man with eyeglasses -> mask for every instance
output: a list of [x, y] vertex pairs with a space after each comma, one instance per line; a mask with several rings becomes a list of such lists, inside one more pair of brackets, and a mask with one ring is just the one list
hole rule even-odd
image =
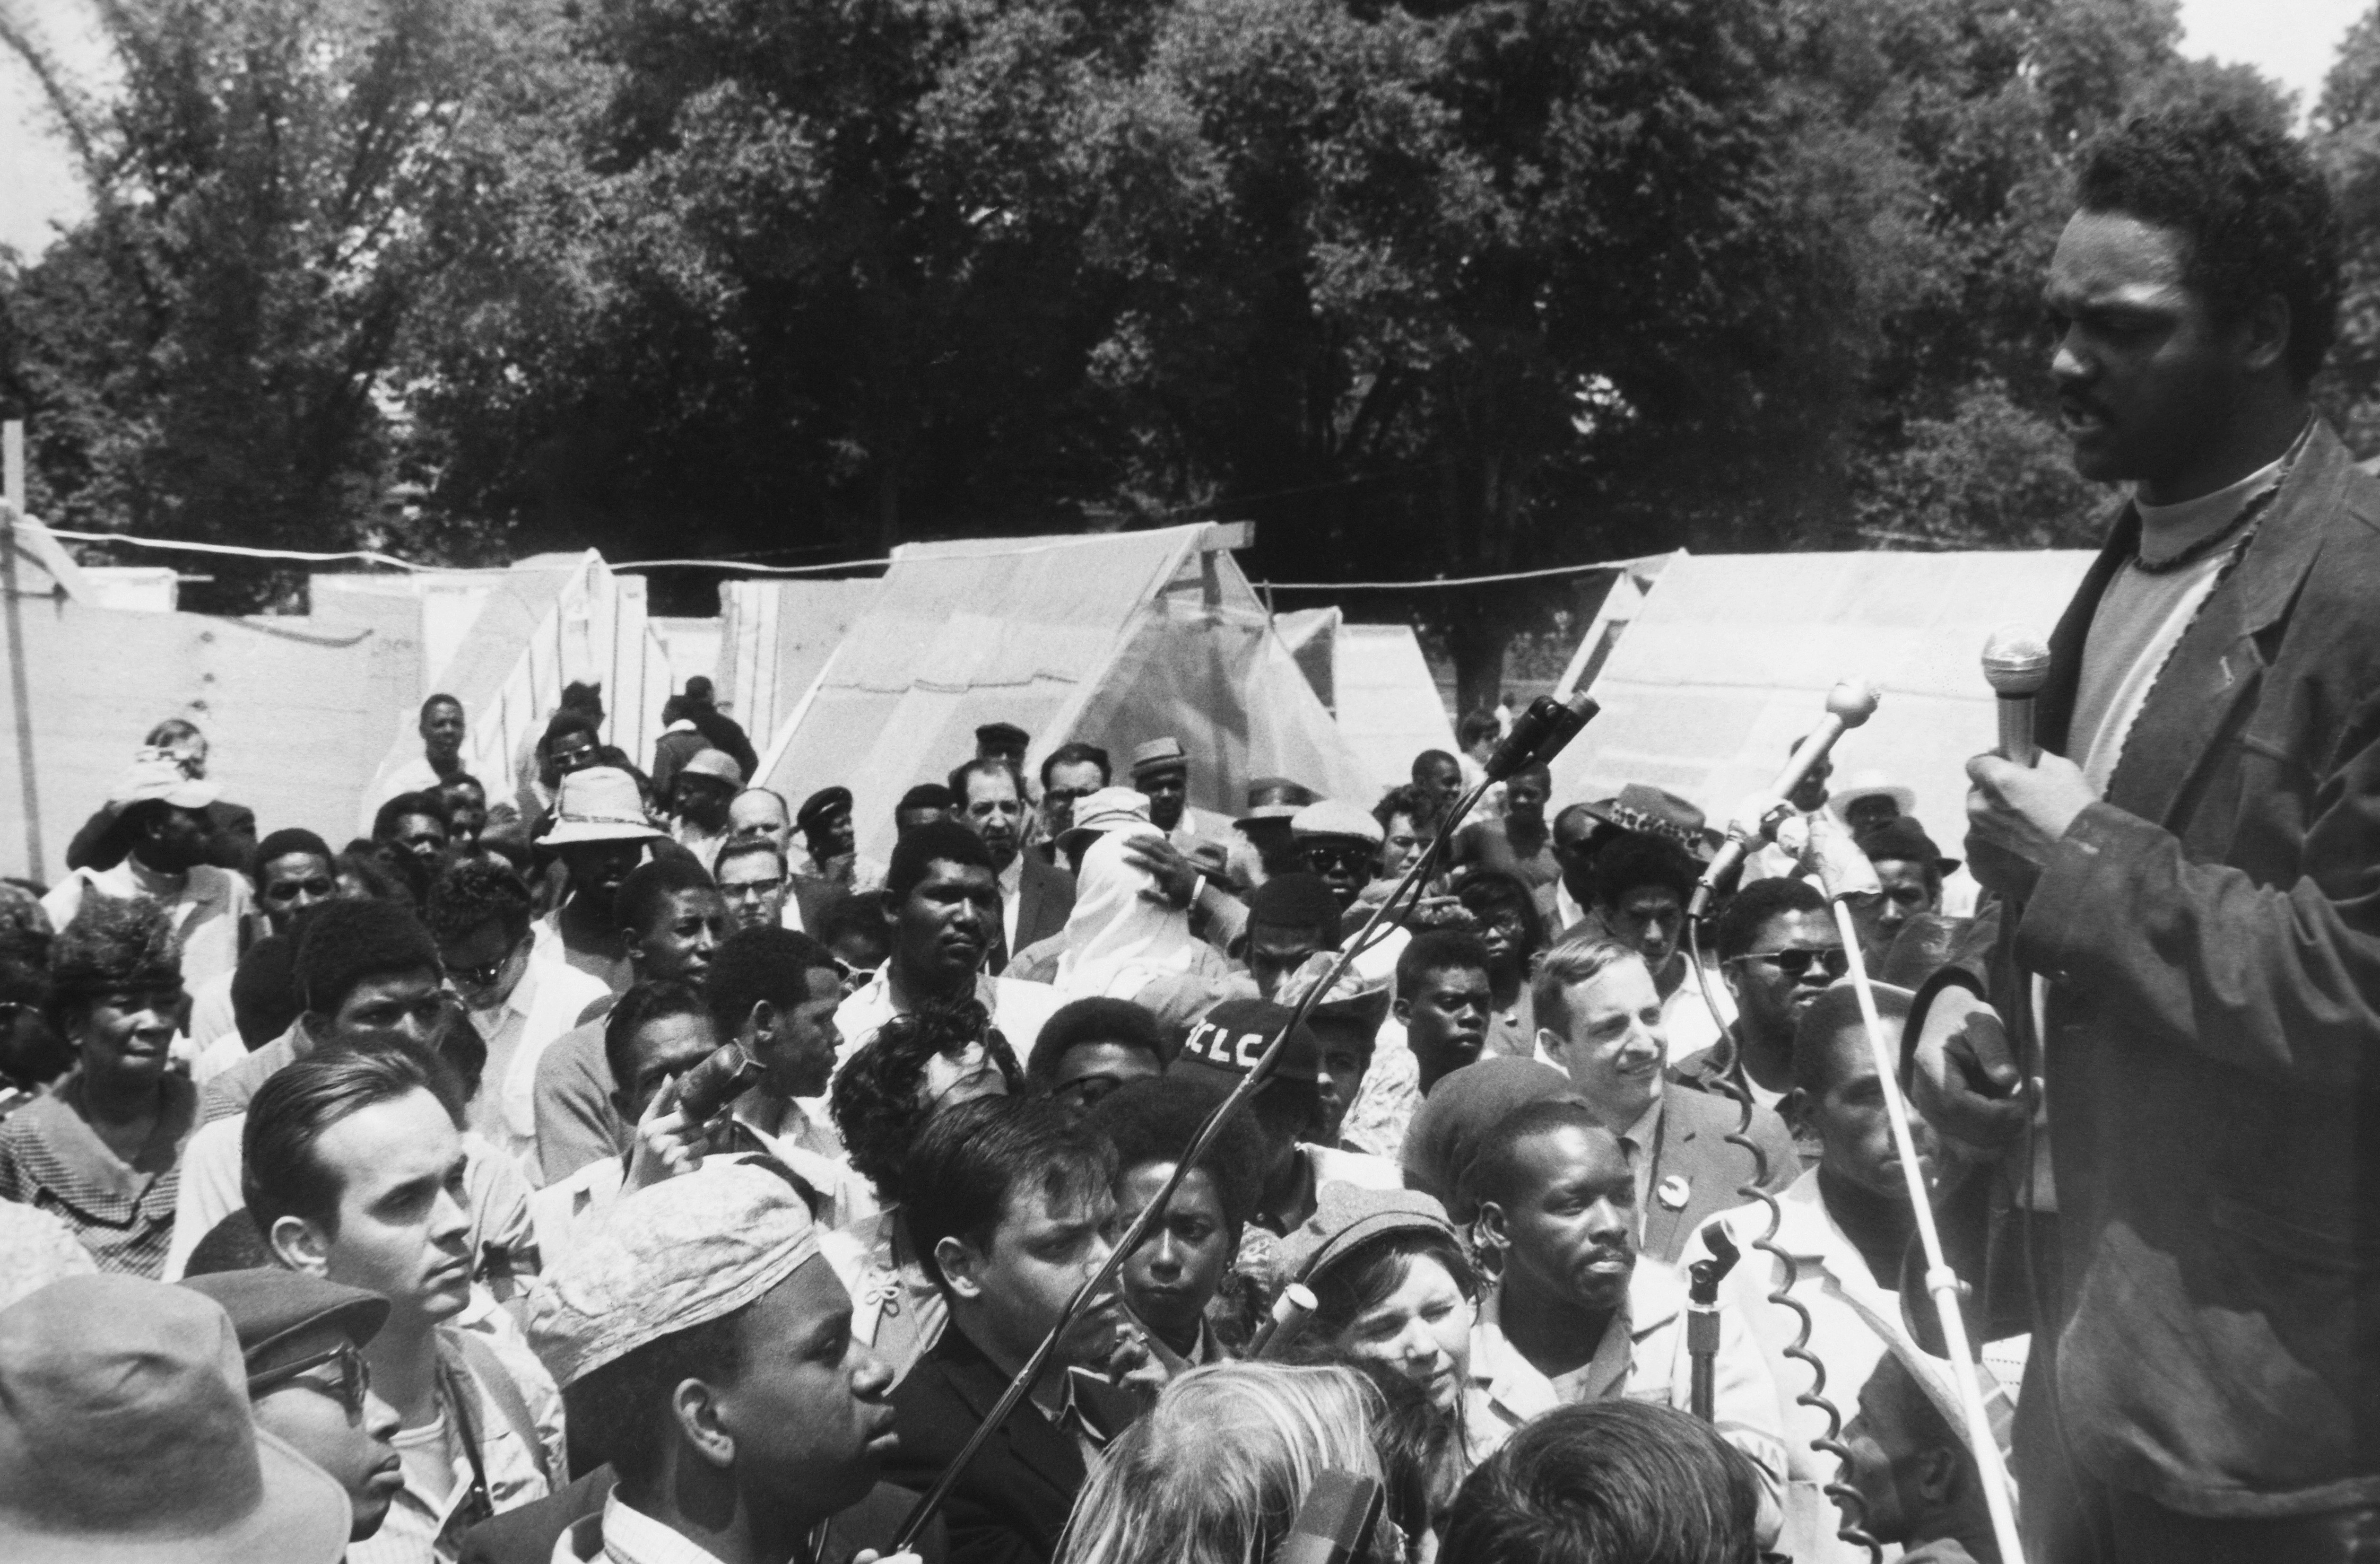
[[1673, 1265], [1703, 1221], [1741, 1203], [1740, 1188], [1755, 1183], [1774, 1192], [1789, 1186], [1802, 1171], [1792, 1139], [1774, 1110], [1755, 1106], [1745, 1133], [1762, 1154], [1757, 1169], [1751, 1154], [1728, 1140], [1742, 1120], [1739, 1105], [1692, 1090], [1665, 1091], [1663, 1003], [1641, 955], [1626, 944], [1609, 938], [1570, 940], [1555, 947], [1539, 962], [1531, 989], [1539, 1050], [1568, 1075], [1579, 1097], [1627, 1151], [1635, 1180], [1641, 1252]]
[[1292, 837], [1303, 868], [1323, 880], [1343, 916], [1372, 880], [1385, 835], [1379, 823], [1362, 808], [1337, 800], [1325, 800], [1303, 807], [1291, 820]]
[[1044, 758], [1039, 770], [1041, 784], [1041, 840], [1034, 847], [1045, 861], [1062, 867], [1055, 844], [1074, 825], [1075, 805], [1081, 799], [1110, 786], [1112, 764], [1106, 750], [1087, 743], [1075, 742], [1060, 746]]
[[1800, 1121], [1789, 1097], [1794, 1082], [1794, 1039], [1801, 1021], [1817, 997], [1848, 971], [1848, 957], [1822, 891], [1805, 879], [1771, 878], [1746, 885], [1724, 908], [1713, 931], [1714, 950], [1737, 1013], [1721, 1041], [1680, 1061], [1670, 1077], [1681, 1085], [1722, 1095], [1721, 1080], [1749, 1093], [1757, 1105], [1785, 1115], [1803, 1161], [1814, 1166], [1820, 1151], [1815, 1129]]
[[370, 1368], [363, 1353], [391, 1313], [386, 1298], [304, 1273], [274, 1267], [237, 1270], [186, 1278], [182, 1285], [215, 1300], [231, 1318], [243, 1357], [251, 1408], [257, 1425], [283, 1439], [344, 1487], [354, 1515], [349, 1541], [362, 1541], [378, 1532], [405, 1477], [394, 1440], [399, 1424], [396, 1412], [370, 1390]]

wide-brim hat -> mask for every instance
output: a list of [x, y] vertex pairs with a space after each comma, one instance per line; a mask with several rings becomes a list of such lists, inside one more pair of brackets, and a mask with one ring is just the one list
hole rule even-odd
[[709, 748], [698, 751], [682, 764], [677, 774], [681, 777], [691, 776], [710, 778], [732, 789], [740, 789], [745, 782], [742, 768], [734, 757], [716, 748]]
[[112, 813], [120, 813], [128, 807], [141, 802], [159, 801], [177, 809], [200, 810], [221, 800], [222, 787], [210, 779], [187, 776], [174, 761], [158, 751], [144, 751], [119, 779], [108, 796], [107, 804]]
[[1248, 801], [1247, 811], [1233, 821], [1234, 825], [1243, 827], [1264, 821], [1289, 820], [1316, 799], [1312, 789], [1286, 777], [1268, 776], [1255, 779], [1248, 784], [1246, 794]]
[[1085, 849], [1094, 837], [1111, 832], [1136, 828], [1153, 828], [1148, 798], [1137, 790], [1122, 787], [1111, 787], [1098, 789], [1078, 799], [1074, 805], [1073, 825], [1055, 839], [1059, 851], [1070, 855]]
[[1188, 763], [1187, 752], [1177, 738], [1166, 737], [1147, 741], [1135, 748], [1129, 761], [1128, 771], [1135, 776], [1152, 771], [1185, 768]]
[[1627, 832], [1672, 841], [1699, 857], [1708, 857], [1710, 847], [1705, 811], [1678, 795], [1643, 784], [1625, 784], [1617, 796], [1580, 806], [1589, 816]]
[[54, 1564], [336, 1564], [346, 1554], [354, 1519], [343, 1486], [285, 1442], [255, 1425], [246, 1393], [244, 1365], [232, 1324], [219, 1305], [193, 1290], [122, 1276], [103, 1275], [65, 1278], [0, 1312], [0, 1558]]
[[1840, 819], [1848, 821], [1849, 808], [1853, 801], [1871, 797], [1886, 797], [1893, 800], [1901, 817], [1912, 815], [1915, 809], [1915, 794], [1910, 788], [1892, 782], [1882, 774], [1875, 771], [1864, 771], [1854, 776], [1844, 785], [1830, 791], [1827, 806]]
[[1855, 842], [1871, 861], [1888, 860], [1915, 862], [1932, 861], [1939, 873], [1947, 874], [1958, 870], [1961, 860], [1943, 854], [1915, 817], [1906, 813], [1856, 834]]
[[596, 766], [571, 773], [562, 778], [554, 808], [554, 823], [540, 840], [544, 846], [556, 847], [589, 842], [652, 839], [664, 835], [650, 823], [634, 776], [618, 767]]

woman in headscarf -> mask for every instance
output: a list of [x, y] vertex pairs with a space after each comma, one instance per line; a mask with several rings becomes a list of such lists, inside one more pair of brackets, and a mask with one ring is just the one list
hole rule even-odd
[[171, 1045], [189, 1013], [176, 941], [164, 910], [152, 900], [90, 897], [52, 948], [49, 1009], [51, 1024], [75, 1049], [77, 1064], [54, 1090], [0, 1120], [0, 1196], [48, 1211], [67, 1224], [102, 1269], [158, 1278], [171, 1240], [183, 1148], [197, 1122], [197, 1093], [187, 1076], [168, 1068]]

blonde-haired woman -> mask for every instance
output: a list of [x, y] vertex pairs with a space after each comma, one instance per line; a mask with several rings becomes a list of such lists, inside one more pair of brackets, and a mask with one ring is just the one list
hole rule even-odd
[[[1337, 1469], [1387, 1483], [1372, 1433], [1382, 1404], [1362, 1375], [1348, 1368], [1232, 1363], [1194, 1370], [1168, 1385], [1151, 1410], [1103, 1452], [1074, 1509], [1059, 1550], [1057, 1564], [1122, 1564], [1125, 1561], [1165, 1560], [1169, 1564], [1268, 1564], [1320, 1472]], [[1403, 1558], [1406, 1551], [1385, 1515], [1369, 1557], [1385, 1561]]]

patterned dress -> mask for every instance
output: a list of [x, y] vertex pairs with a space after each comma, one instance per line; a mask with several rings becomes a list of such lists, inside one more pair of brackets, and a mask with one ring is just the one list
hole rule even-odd
[[66, 1077], [55, 1091], [0, 1119], [0, 1199], [14, 1200], [54, 1215], [70, 1228], [102, 1270], [159, 1278], [172, 1236], [180, 1176], [180, 1151], [197, 1125], [198, 1090], [179, 1073], [167, 1073], [161, 1081], [162, 1109], [149, 1140], [128, 1164], [111, 1150], [88, 1119], [79, 1070]]

